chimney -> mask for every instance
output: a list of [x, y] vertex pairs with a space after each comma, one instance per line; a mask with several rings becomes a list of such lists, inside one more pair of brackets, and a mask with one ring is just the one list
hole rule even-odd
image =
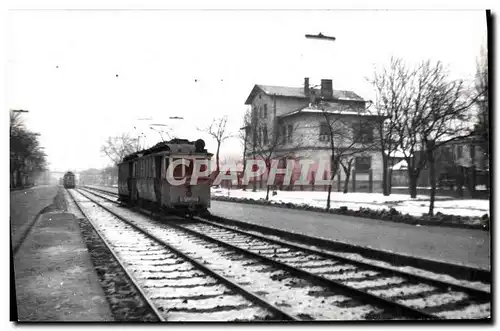
[[322, 79], [321, 82], [321, 96], [326, 99], [332, 99], [333, 97], [332, 80], [330, 79]]
[[305, 78], [304, 79], [304, 93], [307, 97], [309, 94], [309, 78], [307, 77]]

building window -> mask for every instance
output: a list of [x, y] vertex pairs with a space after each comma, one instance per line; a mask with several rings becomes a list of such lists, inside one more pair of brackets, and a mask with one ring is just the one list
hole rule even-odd
[[261, 107], [257, 108], [259, 109], [259, 118], [262, 118], [262, 108]]
[[355, 162], [355, 170], [358, 172], [368, 172], [371, 168], [371, 156], [366, 156], [368, 157], [356, 157]]
[[264, 110], [263, 117], [266, 118], [267, 118], [267, 104], [264, 104]]
[[463, 155], [463, 146], [459, 145], [457, 147], [457, 159], [461, 159]]
[[280, 128], [281, 134], [281, 139], [283, 144], [286, 144], [287, 142], [286, 130], [286, 126], [284, 125], [283, 124]]
[[373, 130], [372, 126], [371, 126], [366, 123], [363, 124], [357, 123], [353, 125], [353, 138], [355, 142], [373, 142]]
[[287, 132], [287, 138], [288, 142], [291, 142], [292, 141], [293, 129], [293, 125], [288, 125]]
[[320, 127], [319, 140], [322, 141], [328, 141], [329, 139], [330, 133], [330, 129], [328, 123], [320, 123]]
[[268, 136], [267, 127], [264, 127], [262, 128], [263, 132], [263, 140], [264, 145], [267, 145], [268, 143]]

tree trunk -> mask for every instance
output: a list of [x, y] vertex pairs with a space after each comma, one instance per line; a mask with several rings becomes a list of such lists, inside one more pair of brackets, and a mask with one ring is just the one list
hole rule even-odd
[[437, 185], [436, 177], [436, 173], [434, 155], [434, 151], [432, 151], [428, 153], [428, 158], [430, 174], [430, 181], [431, 185], [430, 198], [429, 210], [428, 214], [431, 216], [435, 215], [434, 214], [434, 208], [436, 192], [436, 183]]
[[[257, 188], [257, 177], [253, 177], [253, 187], [252, 191], [255, 192], [256, 192]], [[254, 160], [255, 161], [255, 157]], [[255, 162], [253, 163], [255, 164]]]
[[269, 179], [270, 167], [269, 161], [266, 161], [266, 178], [267, 176], [266, 185], [266, 201], [270, 200], [269, 199], [269, 193], [271, 185], [268, 184]]
[[[245, 144], [243, 154], [243, 170], [242, 174], [245, 174], [247, 161], [246, 156], [246, 142]], [[246, 186], [247, 185], [243, 184], [243, 191], [246, 191]], [[246, 136], [245, 138], [245, 143], [246, 141]]]
[[410, 170], [408, 170], [409, 179], [409, 183], [410, 197], [412, 198], [416, 198], [417, 194], [417, 176]]
[[352, 165], [353, 159], [352, 159], [348, 161], [348, 165], [346, 167], [342, 162], [341, 164], [345, 174], [346, 174], [346, 176], [344, 184], [344, 188], [343, 192], [344, 194], [348, 193], [348, 188]]
[[220, 169], [219, 157], [220, 147], [220, 143], [218, 143], [216, 153], [216, 168], [217, 174], [219, 173]]
[[330, 170], [331, 170], [330, 178], [330, 182], [328, 185], [327, 204], [326, 210], [328, 211], [330, 209], [331, 203], [330, 199], [331, 197], [332, 186], [332, 182], [335, 177], [337, 170], [337, 163], [333, 156], [331, 158]]
[[328, 188], [327, 201], [327, 205], [326, 209], [327, 211], [330, 210], [330, 204], [331, 206], [330, 200], [332, 188], [332, 185], [330, 184], [329, 183]]
[[391, 192], [390, 193], [390, 189], [389, 185], [390, 185], [388, 174], [389, 176], [389, 171], [388, 167], [389, 161], [388, 163], [388, 158], [385, 153], [382, 153], [383, 169], [383, 195], [385, 196], [389, 196]]
[[344, 184], [344, 188], [343, 192], [344, 194], [348, 193], [348, 187], [350, 176], [350, 172], [348, 172], [350, 171], [346, 172], [346, 176]]

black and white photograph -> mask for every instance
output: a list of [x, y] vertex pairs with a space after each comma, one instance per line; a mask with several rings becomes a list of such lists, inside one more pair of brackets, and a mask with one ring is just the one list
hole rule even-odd
[[491, 94], [494, 10], [395, 9], [195, 8], [47, 8], [11, 6], [5, 15], [5, 122], [9, 121], [9, 209], [9, 239], [10, 322], [14, 324], [43, 322], [154, 323], [294, 324], [365, 323], [492, 323], [492, 177]]

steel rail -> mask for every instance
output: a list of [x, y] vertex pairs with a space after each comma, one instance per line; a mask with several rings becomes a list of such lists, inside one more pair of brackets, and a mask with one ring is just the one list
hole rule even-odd
[[[399, 303], [382, 298], [364, 291], [346, 285], [336, 281], [325, 278], [291, 266], [247, 250], [230, 244], [198, 232], [169, 222], [167, 226], [183, 231], [202, 239], [233, 250], [237, 251], [242, 254], [261, 260], [272, 266], [274, 266], [311, 281], [314, 283], [334, 289], [340, 289], [345, 292], [349, 293], [350, 296], [363, 300], [367, 298], [372, 302], [377, 305], [385, 307], [395, 311], [397, 316], [406, 316], [429, 319], [439, 319], [439, 317]], [[105, 199], [110, 200], [97, 194], [92, 193]], [[162, 218], [156, 217], [158, 219]]]
[[[395, 253], [347, 243], [315, 237], [247, 222], [239, 221], [215, 215], [204, 216], [213, 222], [238, 226], [238, 227], [252, 230], [267, 234], [279, 236], [293, 241], [297, 241], [301, 243], [313, 245], [331, 250], [340, 250], [352, 253], [356, 253], [371, 258], [387, 262], [393, 265], [406, 266], [410, 266], [437, 273], [441, 273], [452, 274], [454, 277], [470, 281], [476, 281], [491, 284], [492, 280], [492, 276], [491, 271], [485, 269], [451, 263]], [[104, 192], [113, 195], [117, 195], [117, 193], [102, 189], [92, 187], [90, 189]]]
[[240, 294], [249, 300], [267, 309], [274, 314], [276, 318], [283, 320], [289, 320], [296, 321], [296, 318], [284, 312], [275, 306], [256, 295], [248, 291], [239, 285], [209, 268], [175, 248], [141, 228], [132, 222], [112, 211], [98, 202], [91, 198], [79, 191], [79, 193], [108, 212], [128, 225], [144, 234], [149, 238], [165, 247], [197, 267], [197, 268], [210, 275], [236, 292]]
[[231, 228], [224, 225], [205, 220], [199, 217], [195, 217], [196, 220], [202, 223], [258, 239], [267, 242], [315, 255], [321, 256], [325, 258], [331, 259], [358, 266], [364, 269], [376, 270], [385, 274], [390, 274], [398, 276], [422, 283], [426, 283], [446, 290], [449, 288], [466, 293], [481, 300], [491, 300], [491, 293], [486, 291], [481, 290], [439, 280], [398, 270], [375, 265], [365, 262], [339, 256], [335, 254], [303, 247], [276, 239], [265, 237], [261, 235], [248, 232], [238, 229]]
[[151, 309], [160, 321], [164, 322], [166, 320], [156, 306], [146, 294], [142, 289], [135, 278], [125, 267], [125, 265], [118, 255], [114, 252], [109, 243], [104, 237], [101, 232], [96, 226], [94, 222], [90, 219], [76, 200], [71, 191], [67, 190], [68, 193], [79, 210], [85, 218], [92, 226], [101, 240], [117, 262], [122, 268], [126, 275]]
[[397, 316], [405, 316], [429, 319], [439, 319], [438, 317], [402, 304], [379, 297], [369, 293], [323, 277], [289, 265], [272, 259], [267, 257], [214, 238], [202, 233], [168, 222], [167, 226], [183, 231], [202, 239], [233, 250], [247, 256], [263, 261], [267, 264], [287, 271], [310, 281], [318, 285], [326, 286], [331, 289], [339, 289], [348, 293], [349, 296], [359, 299], [363, 302], [368, 298], [374, 304], [391, 309], [395, 312]]
[[[331, 259], [336, 259], [347, 263], [354, 264], [363, 268], [367, 268], [390, 274], [397, 275], [416, 281], [429, 284], [441, 288], [449, 288], [466, 293], [481, 300], [491, 300], [491, 292], [481, 290], [457, 284], [439, 280], [419, 275], [412, 274], [407, 272], [374, 265], [369, 263], [340, 256], [333, 253], [330, 253], [296, 245], [292, 243], [270, 238], [264, 236], [238, 229], [235, 229], [222, 224], [199, 217], [195, 217], [196, 221], [245, 235], [257, 238], [261, 240], [280, 245], [290, 248]], [[114, 193], [106, 190], [96, 189], [113, 195]], [[106, 199], [106, 197], [101, 196], [101, 197]]]
[[[291, 243], [269, 238], [256, 234], [237, 229], [231, 228], [224, 225], [205, 220], [199, 217], [193, 218], [198, 222], [229, 231], [234, 232], [261, 240], [266, 242], [283, 246], [296, 250], [343, 262], [348, 264], [352, 264], [367, 270], [376, 270], [384, 274], [388, 274], [401, 277], [413, 281], [426, 284], [433, 285], [441, 291], [447, 292], [448, 289], [453, 289], [468, 294], [471, 298], [477, 301], [491, 301], [491, 293], [489, 292], [460, 285], [409, 273], [403, 271], [387, 268], [356, 260], [354, 260], [333, 254], [295, 245]], [[257, 258], [267, 260], [268, 263], [275, 263], [282, 264], [280, 262], [252, 252], [200, 233], [194, 230], [177, 225], [169, 224], [171, 226], [220, 245], [224, 245], [229, 248], [240, 251], [244, 254], [248, 253], [253, 254]], [[112, 200], [98, 194], [91, 192], [95, 195], [112, 202]], [[379, 298], [385, 301], [394, 302], [383, 298]], [[107, 193], [114, 194], [105, 190], [101, 190]], [[288, 270], [292, 272], [296, 272], [296, 270]], [[371, 295], [364, 291], [360, 292]], [[437, 318], [434, 314], [432, 318]], [[288, 266], [294, 269], [298, 268]], [[322, 278], [321, 276], [313, 275]], [[329, 281], [328, 279], [323, 279]]]

